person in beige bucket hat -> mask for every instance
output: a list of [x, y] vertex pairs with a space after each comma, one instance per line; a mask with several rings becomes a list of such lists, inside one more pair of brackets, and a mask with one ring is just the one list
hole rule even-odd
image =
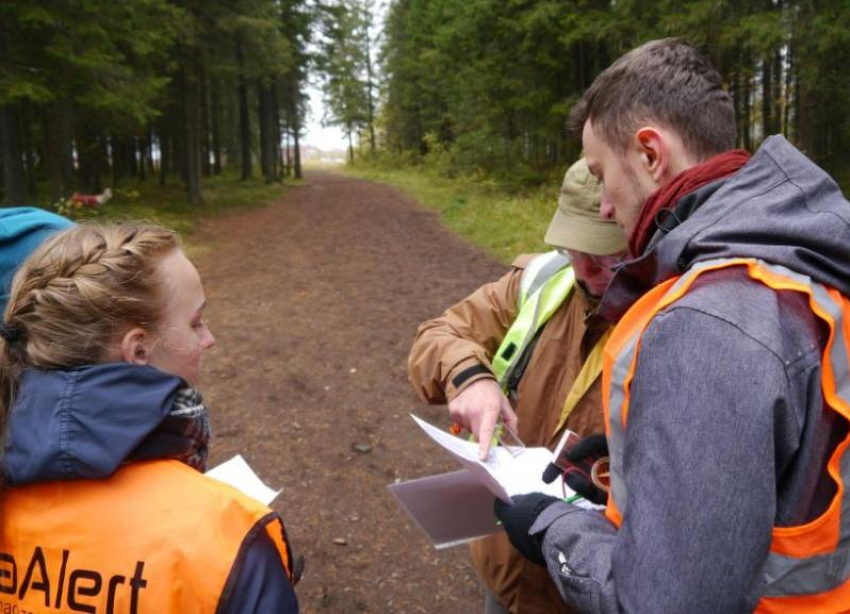
[[610, 255], [624, 252], [627, 248], [627, 243], [624, 233], [615, 221], [602, 218], [600, 214], [600, 199], [602, 188], [602, 183], [590, 173], [585, 159], [581, 158], [567, 170], [560, 191], [557, 208], [544, 238], [547, 244], [595, 255]]
[[[612, 326], [593, 313], [612, 273], [610, 269], [625, 253], [627, 240], [617, 224], [604, 220], [599, 213], [601, 187], [582, 158], [567, 171], [558, 200], [558, 206], [544, 239], [558, 249], [542, 254], [520, 256], [500, 280], [486, 284], [436, 318], [420, 325], [410, 353], [407, 370], [411, 384], [422, 399], [433, 404], [447, 403], [453, 424], [472, 432], [481, 443], [481, 455], [487, 454], [494, 425], [499, 418], [516, 429], [525, 445], [554, 447], [566, 428], [584, 436], [604, 432], [601, 399], [601, 350]], [[509, 544], [504, 532], [472, 542], [472, 559], [485, 586], [484, 614], [567, 614], [573, 611], [563, 602], [545, 569], [525, 559]], [[534, 295], [560, 300], [550, 317], [519, 331], [522, 309], [534, 309]]]

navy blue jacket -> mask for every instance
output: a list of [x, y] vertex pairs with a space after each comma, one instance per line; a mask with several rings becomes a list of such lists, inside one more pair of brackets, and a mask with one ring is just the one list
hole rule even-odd
[[[18, 396], [10, 415], [2, 465], [5, 483], [13, 486], [58, 480], [100, 479], [110, 476], [159, 425], [172, 407], [177, 390], [185, 385], [182, 380], [151, 367], [130, 365], [126, 363], [109, 363], [65, 371], [30, 370], [24, 374]], [[246, 556], [235, 561], [228, 583], [233, 589], [227, 590], [215, 614], [298, 614], [298, 604], [276, 549], [265, 531], [257, 531], [253, 542], [245, 545]]]

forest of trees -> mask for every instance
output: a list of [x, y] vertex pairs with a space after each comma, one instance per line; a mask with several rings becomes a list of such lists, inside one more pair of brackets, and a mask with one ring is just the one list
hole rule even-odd
[[339, 126], [348, 144], [348, 160], [353, 163], [355, 155], [354, 142], [358, 142], [358, 148], [362, 151], [366, 145], [369, 154], [375, 154], [377, 146], [377, 127], [379, 88], [377, 69], [374, 58], [376, 54], [375, 41], [377, 36], [375, 0], [324, 0], [316, 4], [316, 51], [315, 55], [317, 74], [322, 79], [326, 111], [325, 124]]
[[843, 178], [850, 177], [850, 80], [845, 72], [850, 63], [850, 4], [843, 0], [394, 0], [389, 7], [380, 59], [384, 78], [383, 106], [378, 120], [383, 143], [394, 159], [416, 160], [427, 154], [436, 155], [450, 171], [478, 171], [525, 176], [564, 166], [578, 154], [579, 143], [564, 130], [571, 106], [599, 72], [622, 53], [649, 39], [678, 35], [701, 47], [720, 71], [734, 99], [738, 120], [740, 146], [753, 150], [767, 134], [783, 133], [825, 168]]
[[220, 174], [226, 167], [236, 168], [243, 179], [259, 173], [269, 183], [289, 174], [300, 176], [299, 142], [306, 108], [305, 92], [313, 9], [303, 0], [0, 0], [0, 185], [4, 203], [53, 202], [75, 191], [98, 194], [104, 185], [116, 186], [130, 180], [182, 181], [193, 204], [202, 203], [200, 177]]
[[269, 182], [300, 173], [299, 140], [304, 131], [308, 79], [323, 89], [326, 123], [339, 126], [348, 142], [349, 158], [382, 156], [396, 163], [432, 162], [447, 173], [483, 172], [523, 183], [547, 177], [577, 157], [579, 144], [564, 128], [570, 108], [598, 73], [623, 52], [651, 38], [678, 35], [702, 47], [721, 72], [736, 105], [740, 146], [754, 150], [766, 135], [781, 132], [839, 179], [850, 179], [850, 100], [850, 82], [842, 68], [850, 64], [850, 4], [845, 0], [390, 0], [387, 6], [371, 0], [0, 0], [0, 191], [3, 203], [52, 202], [75, 191], [94, 192], [132, 180], [181, 181], [192, 203], [202, 203], [200, 178], [236, 168], [240, 177], [261, 176]]

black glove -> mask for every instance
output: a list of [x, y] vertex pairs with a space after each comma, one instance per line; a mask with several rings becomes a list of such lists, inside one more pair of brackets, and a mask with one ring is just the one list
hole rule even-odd
[[540, 493], [532, 493], [513, 497], [513, 504], [507, 504], [497, 498], [494, 503], [494, 512], [503, 525], [511, 543], [521, 554], [534, 563], [545, 567], [542, 551], [542, 533], [536, 536], [529, 535], [529, 530], [540, 514], [550, 505], [561, 500], [554, 497]]
[[[607, 440], [605, 435], [600, 434], [588, 436], [582, 439], [577, 443], [567, 456], [569, 462], [579, 466], [593, 464], [593, 460], [604, 457], [609, 456]], [[568, 486], [586, 499], [596, 504], [603, 505], [607, 503], [608, 493], [595, 485], [590, 478], [590, 473], [583, 471], [567, 471], [564, 480]]]
[[549, 462], [542, 476], [542, 481], [547, 484], [551, 484], [556, 479], [562, 475], [563, 471], [560, 467], [551, 462]]

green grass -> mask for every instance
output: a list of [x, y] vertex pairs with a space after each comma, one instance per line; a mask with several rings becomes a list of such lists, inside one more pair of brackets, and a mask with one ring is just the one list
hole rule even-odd
[[401, 189], [425, 207], [439, 212], [445, 225], [465, 239], [489, 252], [502, 261], [510, 262], [517, 254], [550, 250], [543, 242], [543, 237], [556, 207], [558, 184], [546, 185], [517, 192], [490, 180], [478, 179], [447, 179], [427, 170], [414, 168], [391, 170], [359, 166], [340, 169], [361, 178], [388, 183]]
[[233, 173], [201, 180], [204, 203], [197, 207], [189, 203], [185, 186], [172, 176], [166, 186], [159, 186], [158, 181], [139, 182], [127, 180], [113, 190], [115, 196], [99, 210], [81, 210], [78, 215], [73, 215], [74, 219], [121, 220], [145, 220], [174, 229], [186, 238], [191, 233], [198, 221], [227, 211], [242, 210], [259, 207], [282, 197], [288, 185], [297, 184], [292, 180], [287, 180], [285, 185], [269, 184], [258, 178], [242, 181]]

